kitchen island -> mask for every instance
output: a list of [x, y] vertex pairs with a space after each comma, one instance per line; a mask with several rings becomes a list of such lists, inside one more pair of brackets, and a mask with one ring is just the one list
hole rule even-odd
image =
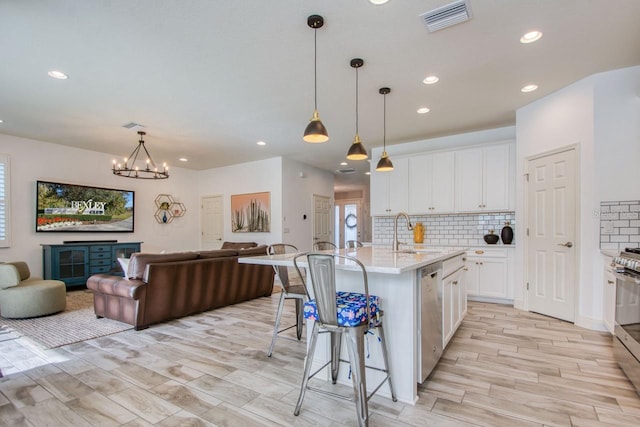
[[[389, 354], [389, 366], [398, 400], [413, 405], [417, 400], [417, 384], [420, 380], [421, 362], [420, 358], [421, 326], [421, 271], [424, 267], [454, 258], [461, 260], [466, 248], [438, 247], [407, 248], [406, 250], [392, 251], [389, 247], [373, 246], [349, 250], [341, 249], [340, 253], [355, 257], [364, 264], [368, 276], [369, 292], [380, 297], [384, 316], [383, 321]], [[338, 264], [336, 270], [339, 290], [363, 292], [362, 285], [354, 266]], [[238, 262], [274, 265], [293, 266], [293, 254], [240, 258]], [[374, 336], [367, 335], [367, 365], [382, 367], [382, 353]], [[321, 335], [318, 341], [314, 362], [317, 368], [330, 358], [330, 346], [327, 338]], [[383, 378], [381, 373], [373, 370], [367, 370], [367, 387], [372, 388]], [[339, 382], [350, 384], [348, 364], [343, 364], [340, 369]], [[377, 393], [390, 397], [389, 388], [385, 385]], [[433, 327], [443, 328], [441, 324]]]

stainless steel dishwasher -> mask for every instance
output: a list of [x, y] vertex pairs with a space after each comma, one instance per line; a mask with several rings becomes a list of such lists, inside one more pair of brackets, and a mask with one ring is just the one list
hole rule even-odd
[[418, 382], [422, 383], [429, 375], [438, 362], [443, 353], [442, 308], [442, 263], [439, 262], [423, 267], [420, 272], [420, 319], [418, 333], [418, 338], [420, 342], [419, 350], [420, 354], [418, 360], [420, 365], [417, 371], [419, 374]]

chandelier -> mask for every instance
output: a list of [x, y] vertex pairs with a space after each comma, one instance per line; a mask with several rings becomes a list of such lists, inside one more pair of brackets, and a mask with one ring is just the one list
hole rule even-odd
[[[169, 177], [168, 170], [166, 163], [163, 164], [163, 169], [159, 170], [145, 146], [143, 138], [146, 133], [147, 132], [141, 131], [136, 132], [141, 136], [137, 146], [128, 158], [124, 158], [124, 164], [118, 163], [114, 159], [113, 162], [112, 171], [114, 175], [130, 178], [139, 179], [166, 179]], [[142, 150], [146, 156], [146, 164], [141, 168], [136, 163]]]

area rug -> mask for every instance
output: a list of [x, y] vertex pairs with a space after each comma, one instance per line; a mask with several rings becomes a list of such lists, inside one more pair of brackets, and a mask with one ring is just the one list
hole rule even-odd
[[97, 320], [93, 307], [93, 294], [90, 290], [68, 291], [66, 309], [60, 313], [36, 318], [24, 319], [7, 319], [0, 317], [0, 338], [14, 338], [24, 336], [36, 342], [45, 349], [49, 349], [108, 335], [133, 328], [131, 325], [113, 320], [103, 318]]

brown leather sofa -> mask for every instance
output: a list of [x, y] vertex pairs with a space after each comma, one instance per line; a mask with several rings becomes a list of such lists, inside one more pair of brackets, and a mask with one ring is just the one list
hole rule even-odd
[[89, 277], [86, 287], [94, 292], [94, 308], [96, 316], [109, 318], [133, 325], [137, 331], [154, 324], [257, 298], [271, 295], [274, 281], [274, 272], [271, 266], [238, 263], [238, 257], [266, 255], [266, 246], [256, 246], [248, 249], [225, 249], [208, 251], [160, 254], [135, 253], [131, 256], [125, 277], [97, 274]]

